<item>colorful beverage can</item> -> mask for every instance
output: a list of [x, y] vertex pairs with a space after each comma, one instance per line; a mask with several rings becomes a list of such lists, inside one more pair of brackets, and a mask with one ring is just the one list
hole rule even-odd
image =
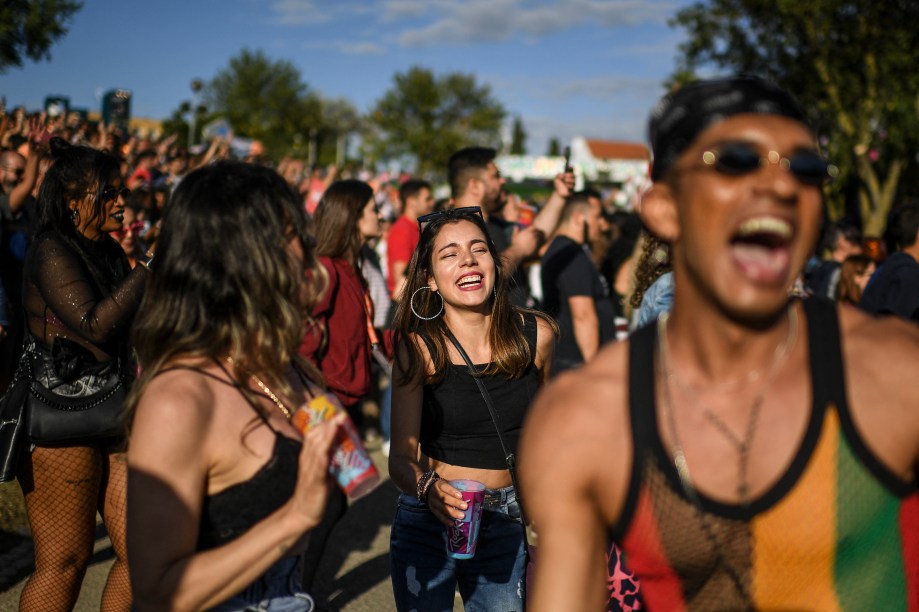
[[485, 484], [472, 480], [452, 480], [448, 483], [461, 492], [463, 499], [468, 504], [464, 518], [455, 520], [453, 525], [447, 528], [447, 551], [449, 556], [456, 559], [471, 559], [475, 554], [485, 496]]
[[[329, 468], [330, 473], [350, 500], [355, 500], [369, 493], [382, 482], [377, 470], [363, 444], [359, 433], [350, 418], [346, 417], [333, 443], [333, 453]], [[305, 406], [297, 410], [292, 417], [292, 423], [304, 434], [320, 423], [331, 420], [335, 416], [344, 411], [337, 399], [330, 393], [321, 393], [310, 399]]]

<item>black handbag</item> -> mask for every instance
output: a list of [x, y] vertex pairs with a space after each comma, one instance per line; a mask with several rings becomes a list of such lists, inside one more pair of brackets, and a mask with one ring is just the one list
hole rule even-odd
[[23, 354], [12, 381], [0, 401], [0, 483], [12, 481], [16, 476], [17, 461], [23, 444], [27, 442], [25, 435], [25, 420], [26, 402], [28, 398], [30, 378], [28, 370], [28, 356]]
[[[103, 363], [97, 362], [87, 350], [70, 341], [57, 338], [50, 352], [33, 342], [30, 352], [32, 374], [26, 406], [26, 418], [28, 435], [31, 442], [38, 445], [51, 445], [73, 443], [122, 436], [124, 432], [121, 415], [128, 388], [119, 360]], [[62, 376], [71, 394], [61, 394], [45, 386], [42, 381], [50, 376]]]

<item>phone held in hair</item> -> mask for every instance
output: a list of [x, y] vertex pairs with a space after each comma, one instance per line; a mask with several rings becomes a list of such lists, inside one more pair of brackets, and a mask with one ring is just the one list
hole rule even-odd
[[[333, 453], [328, 470], [347, 497], [352, 501], [368, 494], [382, 482], [381, 478], [372, 460], [363, 445], [359, 432], [350, 418], [346, 415], [345, 420], [337, 433], [333, 443]], [[321, 423], [328, 421], [344, 411], [336, 397], [328, 393], [318, 394], [295, 412], [292, 418], [293, 425], [304, 434]]]

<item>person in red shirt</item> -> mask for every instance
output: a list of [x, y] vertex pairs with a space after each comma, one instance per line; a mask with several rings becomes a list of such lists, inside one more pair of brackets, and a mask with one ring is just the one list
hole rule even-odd
[[404, 275], [420, 237], [416, 218], [433, 211], [435, 200], [433, 196], [430, 183], [424, 180], [410, 179], [400, 186], [399, 196], [403, 206], [402, 215], [395, 221], [390, 229], [387, 240], [388, 275], [387, 280], [390, 293], [394, 301], [399, 301], [405, 282]]

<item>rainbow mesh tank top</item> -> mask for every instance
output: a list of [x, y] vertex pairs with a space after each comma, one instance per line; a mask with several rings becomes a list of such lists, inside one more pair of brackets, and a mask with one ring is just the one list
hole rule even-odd
[[650, 610], [852, 610], [919, 611], [919, 495], [916, 482], [906, 483], [886, 469], [865, 445], [854, 426], [847, 408], [836, 309], [831, 303], [810, 299], [803, 301], [807, 317], [814, 405], [805, 437], [787, 473], [773, 487], [746, 507], [722, 504], [700, 494], [704, 518], [684, 494], [672, 460], [661, 441], [655, 415], [654, 370], [655, 324], [644, 328], [631, 337], [630, 411], [636, 452], [625, 510], [612, 535], [625, 551], [627, 563], [641, 581], [641, 599]]

